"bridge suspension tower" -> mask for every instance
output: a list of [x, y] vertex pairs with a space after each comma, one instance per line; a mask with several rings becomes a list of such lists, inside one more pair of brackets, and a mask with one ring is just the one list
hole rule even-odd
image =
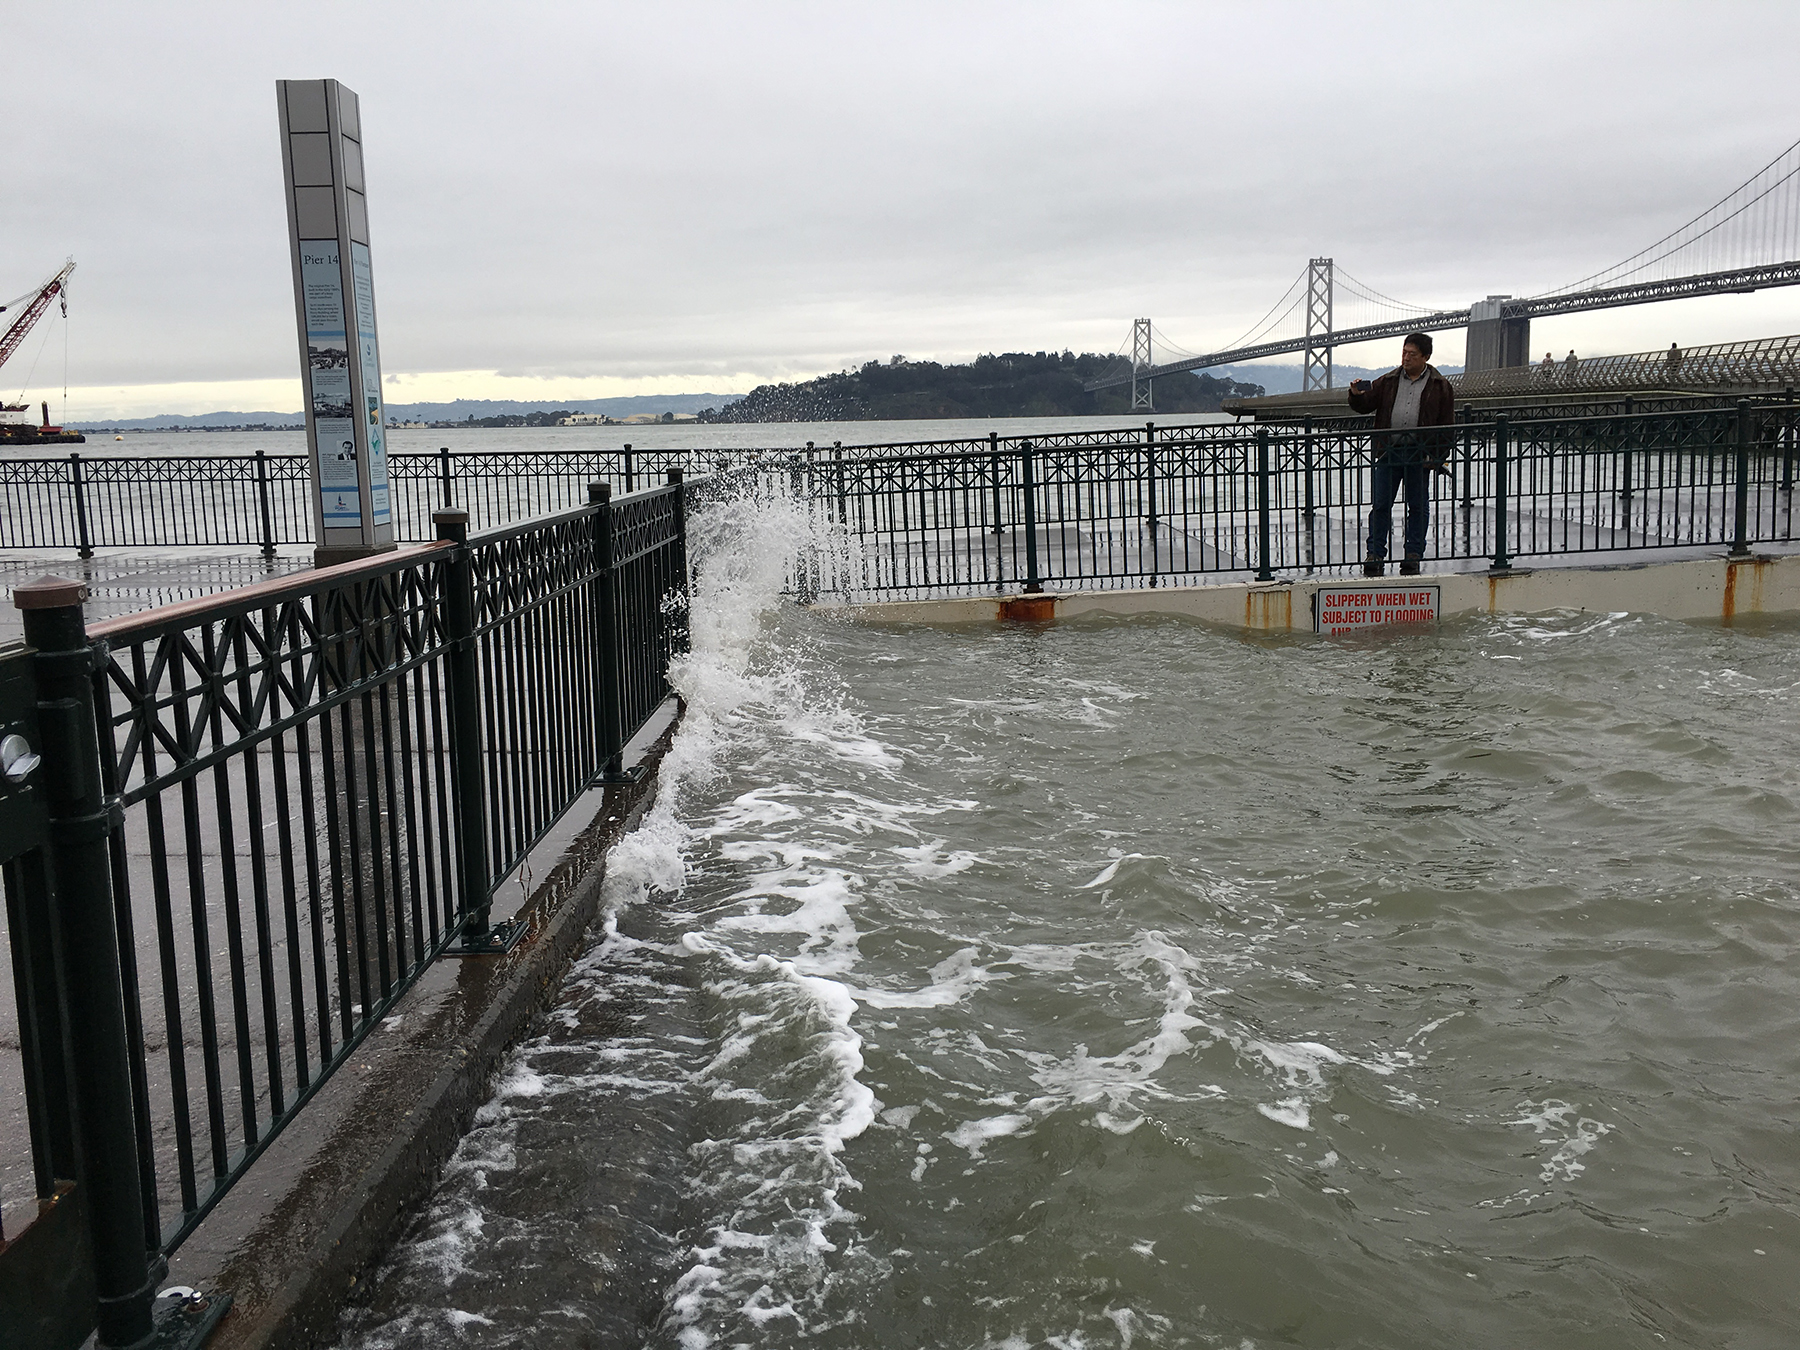
[[1147, 373], [1140, 380], [1140, 371], [1148, 372], [1154, 365], [1152, 346], [1152, 327], [1150, 318], [1134, 319], [1132, 342], [1132, 410], [1153, 410], [1152, 380]]
[[1309, 259], [1303, 375], [1303, 391], [1332, 388], [1332, 368], [1333, 290], [1334, 269], [1333, 258], [1326, 257]]

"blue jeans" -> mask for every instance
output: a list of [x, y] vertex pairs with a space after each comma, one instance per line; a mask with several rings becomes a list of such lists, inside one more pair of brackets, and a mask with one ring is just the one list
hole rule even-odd
[[1416, 558], [1424, 556], [1430, 517], [1431, 475], [1422, 446], [1401, 442], [1392, 445], [1374, 465], [1366, 556], [1371, 559], [1387, 559], [1392, 528], [1392, 511], [1396, 496], [1404, 485], [1406, 501], [1404, 536], [1405, 556]]

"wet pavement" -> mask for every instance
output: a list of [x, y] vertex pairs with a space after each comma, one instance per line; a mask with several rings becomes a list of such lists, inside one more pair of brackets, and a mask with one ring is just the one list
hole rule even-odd
[[0, 552], [0, 644], [22, 639], [21, 615], [12, 603], [13, 589], [48, 575], [85, 580], [91, 589], [85, 612], [89, 622], [115, 617], [252, 584], [312, 567], [311, 545], [282, 547], [273, 558], [250, 550], [103, 550], [85, 561], [69, 550], [20, 550]]

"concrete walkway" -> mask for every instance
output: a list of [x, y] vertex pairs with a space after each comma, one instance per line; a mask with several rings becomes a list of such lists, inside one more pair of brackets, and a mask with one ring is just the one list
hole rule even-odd
[[311, 567], [313, 549], [308, 545], [278, 549], [276, 557], [266, 558], [254, 551], [209, 549], [103, 550], [83, 561], [73, 550], [13, 550], [0, 552], [0, 644], [22, 639], [21, 617], [11, 601], [14, 588], [50, 574], [86, 581], [91, 591], [85, 614], [90, 622], [140, 611], [246, 585]]

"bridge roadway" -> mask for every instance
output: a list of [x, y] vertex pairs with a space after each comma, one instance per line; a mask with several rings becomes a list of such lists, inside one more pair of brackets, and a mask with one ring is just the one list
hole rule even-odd
[[[1502, 301], [1498, 316], [1500, 320], [1529, 319], [1723, 293], [1746, 293], [1765, 288], [1800, 285], [1800, 260], [1573, 293]], [[1214, 366], [1244, 362], [1271, 356], [1394, 338], [1413, 332], [1437, 332], [1469, 327], [1472, 315], [1470, 307], [1364, 326], [1272, 341], [1101, 377], [1083, 384], [1086, 391], [1093, 391]]]

